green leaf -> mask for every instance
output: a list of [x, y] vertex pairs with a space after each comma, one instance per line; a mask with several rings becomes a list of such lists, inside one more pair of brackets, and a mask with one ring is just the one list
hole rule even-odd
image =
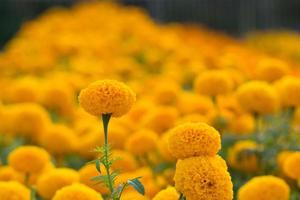
[[100, 161], [98, 160], [96, 160], [95, 163], [97, 171], [101, 174]]
[[127, 183], [133, 187], [136, 191], [143, 195], [145, 195], [145, 190], [143, 185], [138, 179], [142, 178], [140, 177], [136, 178], [135, 178], [127, 181]]

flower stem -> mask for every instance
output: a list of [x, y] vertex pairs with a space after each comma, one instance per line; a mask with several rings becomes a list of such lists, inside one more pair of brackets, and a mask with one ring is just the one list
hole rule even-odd
[[104, 146], [104, 154], [106, 165], [104, 165], [107, 174], [108, 180], [109, 189], [112, 196], [114, 189], [113, 182], [111, 176], [110, 167], [108, 163], [109, 163], [109, 152], [108, 135], [108, 126], [111, 116], [111, 114], [103, 114], [102, 117], [103, 126], [104, 130], [105, 141]]

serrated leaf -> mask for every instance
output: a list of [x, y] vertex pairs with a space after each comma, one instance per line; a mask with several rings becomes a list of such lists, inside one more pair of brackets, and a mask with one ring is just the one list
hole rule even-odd
[[127, 181], [127, 183], [133, 187], [136, 191], [143, 195], [145, 195], [145, 190], [143, 185], [138, 179], [141, 177], [133, 179]]
[[95, 163], [97, 171], [101, 174], [100, 161], [98, 160], [96, 160]]

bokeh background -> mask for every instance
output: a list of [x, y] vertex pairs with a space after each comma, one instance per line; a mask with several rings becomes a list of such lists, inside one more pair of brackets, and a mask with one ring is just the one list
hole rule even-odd
[[[145, 8], [155, 20], [162, 23], [171, 22], [184, 22], [201, 24], [227, 33], [239, 37], [253, 30], [276, 29], [287, 29], [300, 30], [300, 0], [118, 0], [122, 3], [128, 5], [137, 5]], [[55, 6], [63, 6], [67, 7], [81, 1], [89, 1], [87, 0], [0, 0], [0, 47], [2, 47], [16, 32], [24, 21], [32, 19], [48, 8]]]

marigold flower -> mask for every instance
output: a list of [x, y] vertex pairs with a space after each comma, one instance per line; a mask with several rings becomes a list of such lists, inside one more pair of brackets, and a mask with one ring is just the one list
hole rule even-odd
[[229, 93], [233, 90], [234, 84], [232, 77], [228, 76], [230, 75], [224, 71], [220, 70], [210, 70], [202, 73], [197, 77], [194, 83], [194, 88], [197, 93], [209, 96], [215, 96]]
[[300, 167], [299, 169], [300, 163], [300, 152], [296, 152], [294, 153], [293, 153], [287, 157], [283, 164], [283, 170], [285, 174], [289, 177], [293, 179], [300, 179]]
[[160, 191], [158, 194], [157, 193], [153, 199], [154, 200], [177, 200], [179, 199], [179, 195], [175, 188], [173, 187], [169, 187], [165, 189]]
[[169, 149], [172, 155], [176, 158], [181, 159], [189, 157], [207, 155], [212, 156], [216, 154], [220, 150], [221, 146], [221, 142], [220, 135], [217, 130], [210, 126], [204, 123], [186, 123], [173, 128], [170, 132], [168, 143], [169, 143]]
[[164, 160], [169, 161], [176, 161], [176, 158], [173, 157], [169, 149], [168, 144], [169, 137], [170, 133], [168, 132], [162, 135], [158, 141], [157, 146], [157, 148], [160, 154]]
[[229, 129], [235, 133], [242, 134], [248, 134], [253, 132], [255, 128], [255, 120], [253, 116], [249, 114], [241, 114], [243, 115], [236, 116], [230, 125]]
[[50, 152], [56, 155], [60, 155], [72, 152], [76, 149], [77, 142], [77, 138], [73, 130], [64, 125], [53, 125], [50, 127], [41, 135], [40, 140], [40, 144]]
[[286, 76], [276, 82], [275, 81], [275, 86], [279, 94], [281, 102], [282, 105], [288, 107], [296, 107], [300, 106], [300, 78], [296, 77]]
[[12, 181], [6, 182], [6, 181], [4, 182], [0, 181], [0, 194], [1, 200], [30, 200], [30, 190], [21, 184], [17, 182]]
[[156, 147], [158, 139], [158, 135], [154, 132], [150, 130], [141, 130], [137, 132], [131, 135], [130, 135], [125, 144], [125, 146], [126, 150], [130, 152], [134, 155], [138, 155], [141, 156], [146, 154], [156, 149]]
[[176, 170], [174, 178], [175, 184], [176, 189], [185, 195], [187, 199], [192, 200], [233, 200], [233, 186], [231, 180], [230, 174], [226, 171], [227, 167], [225, 161], [221, 157], [217, 156], [200, 156], [196, 157], [187, 158], [183, 160], [179, 160], [176, 165]]
[[279, 100], [278, 95], [276, 91], [272, 86], [265, 82], [259, 81], [251, 81], [241, 85], [238, 89], [236, 95], [238, 101], [245, 110], [255, 113], [260, 114], [269, 114], [278, 111], [279, 107]]
[[258, 170], [259, 166], [258, 159], [255, 152], [258, 149], [257, 145], [254, 141], [248, 140], [242, 140], [244, 141], [239, 141], [232, 146], [228, 151], [228, 163], [232, 168], [248, 172], [254, 172]]
[[283, 169], [283, 167], [285, 162], [288, 157], [294, 153], [296, 152], [293, 151], [281, 151], [277, 156], [277, 164], [282, 171]]
[[262, 80], [270, 82], [277, 81], [275, 80], [279, 79], [284, 76], [289, 72], [289, 68], [287, 64], [281, 60], [277, 59], [262, 59], [258, 64], [258, 66], [256, 70], [256, 77], [260, 80]]
[[101, 200], [103, 199], [101, 195], [92, 189], [82, 184], [75, 184], [71, 185], [64, 187], [56, 192], [52, 200]]
[[0, 181], [15, 181], [22, 182], [24, 178], [23, 179], [23, 175], [19, 172], [13, 169], [12, 167], [8, 166], [4, 166], [0, 167]]
[[43, 149], [38, 147], [32, 146], [22, 146], [17, 148], [10, 153], [8, 157], [8, 161], [9, 165], [15, 169], [17, 171], [29, 174], [33, 173], [37, 173], [43, 169], [50, 161], [50, 155]]
[[87, 112], [91, 114], [99, 117], [103, 114], [107, 114], [111, 113], [113, 117], [119, 117], [123, 115], [129, 111], [136, 99], [134, 92], [130, 88], [124, 84], [120, 82], [113, 80], [101, 80], [95, 82], [91, 84], [86, 88], [82, 90], [79, 96], [79, 100], [80, 104]]
[[129, 192], [124, 192], [122, 195], [122, 196], [120, 200], [149, 200], [149, 198], [146, 198], [148, 197], [142, 195], [135, 191], [127, 191]]
[[79, 182], [79, 174], [75, 170], [66, 168], [56, 168], [58, 169], [54, 169], [49, 172], [42, 175], [38, 180], [36, 185], [37, 191], [41, 197], [45, 198], [46, 199], [51, 199], [54, 195], [56, 191], [68, 185], [70, 185], [74, 183]]
[[134, 156], [128, 152], [127, 151], [117, 150], [113, 150], [112, 153], [113, 158], [115, 158], [116, 159], [112, 166], [112, 169], [116, 170], [120, 170], [122, 172], [126, 172], [135, 170], [138, 168], [138, 164]]
[[271, 200], [269, 199], [276, 200], [288, 200], [290, 191], [289, 187], [285, 182], [285, 181], [279, 178], [272, 176], [258, 176], [260, 177], [255, 177], [253, 178], [240, 188], [238, 192], [238, 200]]

